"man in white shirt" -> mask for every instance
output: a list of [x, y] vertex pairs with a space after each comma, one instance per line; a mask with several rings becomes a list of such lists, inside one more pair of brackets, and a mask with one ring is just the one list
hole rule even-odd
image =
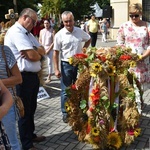
[[33, 144], [33, 142], [40, 142], [44, 140], [46, 138], [43, 136], [37, 136], [34, 132], [35, 128], [34, 121], [34, 116], [37, 105], [37, 96], [40, 82], [39, 81], [38, 73], [41, 69], [41, 59], [45, 53], [44, 47], [40, 45], [36, 39], [30, 32], [35, 25], [36, 25], [37, 19], [37, 15], [35, 11], [29, 8], [25, 8], [20, 14], [20, 16], [18, 20], [7, 32], [5, 36], [5, 39], [4, 44], [10, 47], [10, 48], [14, 54], [17, 61], [18, 66], [22, 76], [23, 81], [22, 84], [16, 85], [17, 95], [20, 96], [23, 102], [25, 111], [25, 116], [19, 119], [18, 125], [19, 129], [20, 139], [22, 144], [22, 148], [25, 150], [36, 150], [36, 149]]
[[[68, 116], [65, 109], [65, 103], [67, 99], [67, 95], [65, 91], [65, 89], [76, 81], [77, 73], [77, 66], [73, 66], [68, 63], [69, 58], [78, 53], [82, 53], [82, 42], [86, 42], [85, 43], [83, 47], [87, 48], [90, 44], [90, 42], [91, 40], [89, 35], [84, 31], [80, 28], [74, 26], [74, 17], [71, 11], [66, 11], [62, 13], [62, 19], [64, 26], [60, 31], [55, 34], [54, 41], [54, 49], [53, 47], [54, 53], [53, 51], [54, 64], [55, 74], [57, 78], [61, 78], [61, 109], [63, 116], [63, 120], [66, 124], [68, 121]], [[59, 65], [59, 53], [60, 52], [61, 66], [61, 70], [60, 72]]]

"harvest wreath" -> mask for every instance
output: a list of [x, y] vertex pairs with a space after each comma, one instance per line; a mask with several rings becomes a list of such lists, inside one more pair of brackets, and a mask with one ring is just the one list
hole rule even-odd
[[83, 54], [77, 54], [70, 58], [69, 59], [69, 63], [73, 65], [78, 65], [78, 76], [76, 82], [65, 90], [68, 96], [68, 100], [65, 104], [65, 107], [69, 116], [69, 124], [73, 130], [78, 136], [79, 141], [87, 142], [93, 145], [93, 149], [120, 149], [121, 146], [126, 145], [130, 145], [134, 140], [140, 133], [139, 122], [141, 111], [141, 107], [142, 91], [140, 85], [133, 72], [129, 72], [129, 68], [136, 67], [136, 62], [140, 61], [140, 57], [138, 55], [131, 53], [131, 49], [126, 47], [116, 46], [115, 47], [99, 48], [100, 49], [95, 48], [83, 49]]

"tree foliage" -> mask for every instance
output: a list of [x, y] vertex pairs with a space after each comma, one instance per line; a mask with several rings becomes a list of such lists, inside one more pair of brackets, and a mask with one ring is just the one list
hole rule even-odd
[[[39, 11], [38, 10], [37, 4], [40, 3], [42, 4], [41, 13], [42, 17], [49, 16], [47, 17], [51, 17], [48, 15], [53, 14], [56, 18], [60, 19], [60, 15], [63, 11], [67, 10], [72, 11], [75, 17], [75, 20], [78, 20], [82, 18], [86, 15], [90, 15], [92, 13], [92, 9], [90, 7], [92, 4], [93, 6], [96, 1], [102, 9], [105, 6], [110, 4], [110, 0], [89, 0], [16, 0], [17, 4], [17, 11], [19, 14], [22, 10], [23, 9], [29, 7], [35, 10], [35, 11]], [[0, 0], [0, 21], [4, 21], [5, 20], [4, 15], [8, 13], [8, 9], [10, 9], [14, 8], [13, 0]]]
[[[34, 9], [36, 12], [37, 10], [37, 3], [41, 3], [41, 0], [16, 0], [17, 6], [17, 12], [20, 13], [23, 9], [28, 7]], [[14, 0], [0, 0], [0, 22], [2, 21], [6, 21], [5, 18], [5, 14], [7, 14], [9, 9], [15, 9], [15, 7], [13, 3]]]
[[72, 11], [75, 17], [75, 21], [76, 20], [83, 18], [86, 14], [87, 16], [89, 15], [93, 12], [91, 8], [90, 7], [90, 6], [95, 4], [96, 1], [102, 9], [105, 5], [110, 5], [110, 0], [106, 0], [92, 1], [91, 3], [91, 0], [42, 0], [42, 12], [41, 10], [42, 16], [44, 16], [51, 13], [53, 14], [54, 13], [57, 15], [55, 16], [60, 16], [61, 13], [66, 10], [71, 11]]

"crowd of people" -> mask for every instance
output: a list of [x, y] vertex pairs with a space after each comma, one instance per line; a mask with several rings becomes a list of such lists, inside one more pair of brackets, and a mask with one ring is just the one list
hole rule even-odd
[[110, 24], [109, 18], [103, 18], [103, 19], [101, 18], [99, 19], [94, 16], [96, 15], [91, 15], [91, 19], [86, 18], [85, 21], [81, 21], [80, 24], [80, 28], [86, 32], [90, 34], [92, 40], [91, 42], [91, 46], [94, 47], [96, 46], [97, 37], [98, 33], [102, 35], [102, 42], [107, 42], [107, 35], [109, 34], [109, 30]]
[[[56, 33], [50, 20], [44, 19], [44, 27], [39, 31], [38, 40], [31, 32], [37, 23], [38, 17], [36, 12], [30, 8], [26, 8], [21, 11], [18, 21], [7, 30], [4, 39], [4, 46], [0, 45], [0, 53], [2, 60], [0, 64], [1, 68], [0, 75], [0, 95], [3, 95], [0, 100], [1, 101], [0, 112], [0, 128], [3, 129], [3, 123], [6, 131], [6, 143], [0, 143], [0, 147], [4, 144], [7, 150], [11, 149], [16, 150], [21, 150], [21, 148], [25, 150], [37, 150], [34, 146], [34, 142], [40, 142], [45, 140], [46, 136], [36, 135], [35, 131], [34, 117], [37, 106], [37, 96], [40, 84], [38, 73], [41, 70], [42, 60], [45, 56], [48, 60], [48, 74], [46, 83], [50, 82], [53, 71], [54, 69], [55, 76], [61, 79], [61, 105], [62, 119], [66, 124], [68, 121], [68, 115], [65, 109], [65, 103], [67, 99], [66, 88], [75, 82], [77, 78], [78, 67], [70, 65], [67, 59], [78, 53], [82, 53], [83, 48], [94, 47], [96, 46], [98, 32], [101, 32], [102, 36], [102, 42], [107, 42], [107, 36], [109, 27], [108, 22], [105, 17], [104, 19], [99, 21], [98, 21], [93, 14], [90, 19], [86, 19], [86, 21], [81, 23], [81, 27], [76, 27], [73, 13], [69, 11], [62, 12], [62, 22], [58, 32]], [[142, 15], [142, 7], [138, 4], [132, 4], [129, 10], [130, 21], [123, 23], [118, 31], [117, 41], [118, 45], [130, 46], [134, 53], [141, 55], [141, 60], [135, 68], [130, 69], [135, 72], [141, 83], [150, 83], [150, 75], [148, 71], [150, 68], [149, 62], [150, 46], [148, 35], [150, 31], [150, 24], [140, 19]], [[16, 108], [12, 98], [13, 94], [12, 89], [14, 86], [18, 96], [21, 98], [24, 105], [24, 109], [25, 113], [24, 117], [18, 118], [16, 115]], [[11, 72], [10, 78], [7, 73], [5, 60], [3, 54], [4, 50], [6, 57], [6, 61]], [[16, 123], [18, 120], [19, 136], [18, 140]], [[21, 147], [20, 145], [19, 138], [21, 142]]]

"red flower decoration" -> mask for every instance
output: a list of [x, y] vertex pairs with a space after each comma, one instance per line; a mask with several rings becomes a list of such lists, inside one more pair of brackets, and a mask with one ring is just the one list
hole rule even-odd
[[72, 84], [71, 87], [71, 89], [76, 90], [77, 89], [75, 84]]
[[104, 56], [98, 56], [99, 59], [103, 62], [107, 61], [106, 60], [106, 57]]
[[120, 58], [120, 60], [130, 60], [132, 57], [129, 55], [121, 55]]
[[98, 93], [97, 95], [91, 96], [92, 102], [94, 105], [97, 105], [99, 101], [100, 95]]
[[101, 88], [97, 87], [96, 88], [92, 90], [92, 95], [91, 96], [92, 102], [94, 105], [98, 104], [100, 97], [100, 89]]
[[131, 128], [128, 132], [129, 135], [134, 135], [134, 130], [132, 129]]
[[79, 59], [82, 59], [87, 58], [87, 55], [83, 53], [78, 54], [75, 55], [73, 56]]
[[88, 124], [86, 129], [86, 133], [89, 134], [91, 129], [90, 124]]
[[90, 113], [91, 112], [94, 110], [91, 106], [89, 109]]

